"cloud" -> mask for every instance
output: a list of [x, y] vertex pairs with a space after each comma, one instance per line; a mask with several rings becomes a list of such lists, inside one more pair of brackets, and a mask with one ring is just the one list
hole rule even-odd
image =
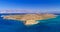
[[0, 13], [39, 13], [39, 11], [35, 11], [29, 10], [0, 10]]
[[52, 10], [54, 11], [49, 11], [45, 10], [47, 11], [36, 10], [32, 11], [34, 10], [0, 10], [0, 13], [60, 13], [60, 11], [59, 11], [54, 10], [56, 11]]

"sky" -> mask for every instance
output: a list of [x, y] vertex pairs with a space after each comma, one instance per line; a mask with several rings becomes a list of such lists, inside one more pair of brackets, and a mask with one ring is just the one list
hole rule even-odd
[[4, 10], [9, 9], [17, 9], [28, 10], [37, 11], [37, 10], [45, 12], [45, 11], [52, 12], [56, 12], [60, 13], [60, 0], [0, 0], [0, 10], [2, 10], [6, 9]]

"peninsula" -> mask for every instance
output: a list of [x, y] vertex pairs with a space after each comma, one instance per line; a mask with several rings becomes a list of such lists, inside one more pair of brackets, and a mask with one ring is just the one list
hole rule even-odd
[[25, 25], [32, 25], [40, 23], [35, 20], [42, 20], [52, 18], [54, 18], [57, 17], [53, 14], [26, 14], [24, 15], [9, 15], [3, 16], [3, 19], [7, 19], [18, 20], [22, 20]]

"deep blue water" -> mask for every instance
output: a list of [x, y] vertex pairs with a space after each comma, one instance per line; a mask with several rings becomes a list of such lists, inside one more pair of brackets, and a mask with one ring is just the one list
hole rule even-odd
[[[21, 21], [13, 20], [6, 20], [0, 17], [0, 32], [60, 32], [60, 16], [57, 17], [52, 19], [42, 20], [38, 20], [41, 22], [39, 24], [31, 26], [25, 26]], [[0, 14], [0, 16], [1, 16], [1, 15]]]

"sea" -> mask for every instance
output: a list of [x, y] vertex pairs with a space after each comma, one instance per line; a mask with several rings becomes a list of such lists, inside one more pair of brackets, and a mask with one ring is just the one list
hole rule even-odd
[[[38, 24], [34, 25], [27, 26], [25, 25], [24, 24], [22, 21], [16, 20], [11, 20], [3, 19], [3, 17], [0, 17], [0, 32], [60, 32], [60, 15], [58, 14], [57, 13], [58, 17], [57, 15], [56, 18], [47, 19], [43, 20], [37, 20], [40, 22]], [[5, 15], [16, 15], [14, 14], [0, 14], [0, 16]], [[22, 15], [22, 14], [21, 13], [21, 15]]]

